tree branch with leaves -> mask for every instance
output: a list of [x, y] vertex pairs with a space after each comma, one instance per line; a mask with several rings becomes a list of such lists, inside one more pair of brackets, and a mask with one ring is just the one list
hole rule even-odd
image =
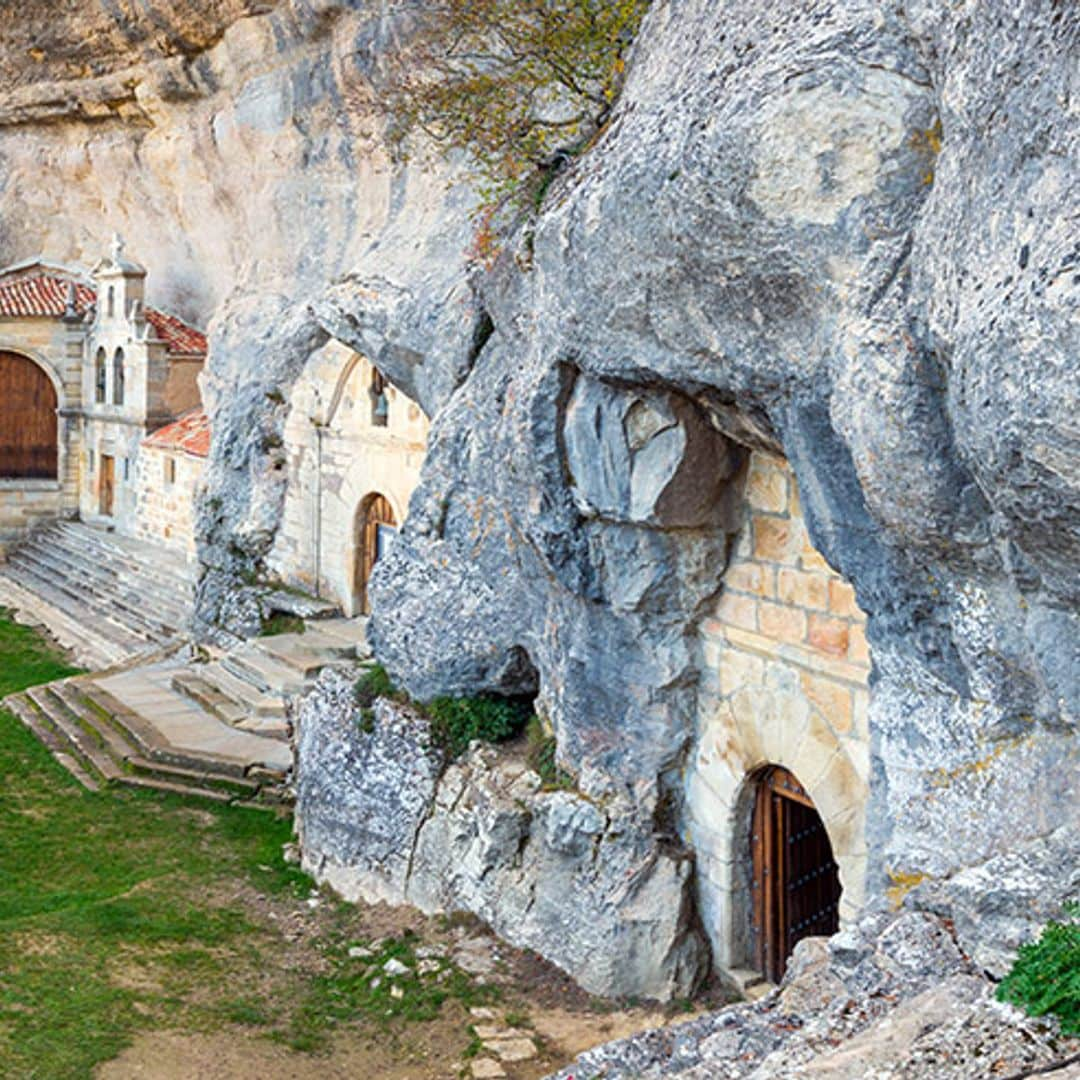
[[437, 0], [433, 3], [399, 3], [399, 13], [412, 20], [406, 47], [390, 58], [379, 94], [390, 148], [400, 161], [416, 154], [418, 131], [444, 156], [462, 150], [470, 163], [486, 207], [490, 208], [572, 155], [582, 152], [601, 130], [622, 87], [627, 56], [650, 0]]

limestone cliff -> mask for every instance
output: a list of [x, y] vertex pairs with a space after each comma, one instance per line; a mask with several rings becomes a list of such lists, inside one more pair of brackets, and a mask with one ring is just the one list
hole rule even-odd
[[[418, 400], [430, 410], [461, 379], [471, 352], [476, 313], [459, 265], [470, 241], [473, 198], [448, 172], [391, 170], [377, 143], [369, 96], [379, 57], [394, 42], [394, 24], [377, 4], [332, 0], [255, 3], [250, 0], [199, 0], [169, 5], [68, 4], [59, 9], [29, 3], [8, 17], [0, 45], [8, 80], [0, 89], [0, 263], [39, 253], [73, 265], [92, 266], [117, 230], [149, 270], [154, 303], [209, 328], [213, 347], [203, 392], [214, 415], [213, 492], [204, 503], [203, 556], [208, 570], [202, 609], [208, 623], [251, 632], [255, 615], [246, 596], [231, 589], [269, 547], [281, 510], [284, 476], [277, 463], [290, 388], [311, 351], [331, 334], [354, 344], [416, 389]], [[360, 299], [379, 306], [366, 313]]]
[[855, 586], [872, 641], [872, 783], [867, 829], [870, 895], [947, 875], [1043, 835], [1078, 814], [1076, 709], [1080, 693], [1076, 604], [1080, 545], [1076, 376], [1080, 329], [1074, 220], [1080, 200], [1077, 85], [1080, 15], [1054, 2], [937, 4], [686, 2], [657, 4], [644, 26], [622, 102], [601, 142], [555, 185], [541, 215], [481, 287], [495, 329], [463, 384], [442, 408], [405, 534], [378, 576], [374, 631], [380, 656], [414, 693], [540, 687], [540, 706], [558, 731], [561, 752], [592, 794], [631, 789], [644, 806], [677, 802], [702, 665], [689, 637], [704, 603], [719, 587], [732, 519], [726, 499], [744, 447], [780, 450], [795, 468], [814, 545]]
[[1076, 821], [1080, 500], [1078, 465], [1080, 14], [1060, 0], [864, 1], [657, 0], [639, 38], [622, 98], [602, 139], [555, 182], [536, 220], [521, 226], [493, 271], [476, 278], [465, 265], [471, 195], [453, 176], [390, 169], [373, 140], [367, 100], [394, 29], [375, 3], [305, 0], [259, 5], [204, 0], [123, 16], [113, 4], [70, 5], [46, 24], [27, 4], [9, 19], [2, 47], [15, 83], [0, 92], [0, 254], [86, 260], [120, 227], [163, 289], [154, 301], [211, 322], [208, 396], [216, 428], [208, 491], [202, 505], [202, 627], [251, 628], [253, 613], [238, 582], [270, 545], [281, 509], [280, 434], [289, 387], [312, 349], [331, 335], [363, 351], [435, 416], [429, 460], [402, 537], [375, 578], [375, 646], [396, 678], [418, 696], [488, 689], [534, 691], [587, 797], [631, 797], [645, 821], [676, 834], [702, 668], [692, 631], [721, 584], [747, 448], [782, 452], [795, 470], [814, 544], [856, 590], [872, 642], [872, 780], [867, 832], [872, 897], [979, 865]]

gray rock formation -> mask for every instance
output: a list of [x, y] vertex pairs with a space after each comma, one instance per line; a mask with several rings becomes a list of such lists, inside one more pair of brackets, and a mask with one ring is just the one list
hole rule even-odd
[[833, 1080], [982, 1080], [990, 1075], [1017, 1078], [1055, 1069], [1080, 1056], [1080, 1040], [1062, 1037], [1055, 1022], [1031, 1019], [994, 999], [994, 984], [974, 971], [960, 954], [943, 924], [933, 917], [911, 913], [872, 918], [830, 940], [810, 937], [798, 945], [782, 986], [758, 1003], [734, 1006], [678, 1026], [653, 1031], [590, 1050], [551, 1080], [730, 1080], [817, 1077]]
[[540, 778], [515, 756], [476, 744], [461, 760], [446, 767], [442, 753], [432, 745], [428, 724], [404, 707], [377, 701], [370, 731], [364, 731], [349, 679], [328, 671], [300, 706], [297, 717], [296, 816], [303, 867], [349, 899], [414, 904], [426, 912], [469, 911], [481, 917], [509, 942], [541, 952], [595, 994], [667, 998], [689, 994], [707, 970], [707, 948], [693, 918], [690, 862], [665, 846], [642, 824], [636, 807], [622, 799], [598, 803], [569, 790], [543, 791]]
[[414, 694], [539, 688], [539, 705], [558, 733], [560, 754], [587, 793], [628, 792], [649, 816], [679, 800], [679, 773], [691, 735], [699, 664], [689, 640], [704, 603], [719, 589], [732, 513], [723, 503], [742, 446], [780, 449], [793, 464], [814, 544], [854, 586], [868, 619], [874, 660], [872, 793], [868, 821], [870, 896], [972, 867], [1080, 817], [1076, 708], [1080, 694], [1076, 600], [1080, 546], [1080, 486], [1075, 437], [1080, 278], [1072, 219], [1080, 202], [1076, 103], [1080, 16], [1047, 0], [946, 8], [934, 3], [752, 4], [690, 0], [656, 5], [642, 31], [623, 98], [603, 139], [553, 187], [543, 210], [480, 286], [494, 329], [465, 381], [439, 412], [426, 471], [401, 539], [374, 578], [376, 652]]
[[[536, 220], [523, 223], [492, 273], [469, 275], [470, 193], [446, 175], [391, 169], [371, 135], [370, 98], [394, 25], [361, 0], [288, 0], [266, 5], [191, 0], [163, 19], [81, 4], [44, 24], [34, 4], [12, 12], [1, 54], [17, 77], [0, 92], [0, 253], [87, 261], [120, 226], [164, 290], [159, 301], [212, 326], [208, 387], [216, 437], [201, 517], [201, 630], [249, 633], [256, 613], [241, 585], [268, 549], [281, 509], [280, 435], [285, 399], [307, 353], [329, 334], [362, 349], [435, 417], [429, 461], [402, 537], [375, 576], [373, 640], [395, 679], [418, 696], [482, 690], [533, 690], [587, 799], [635, 809], [624, 828], [645, 851], [658, 835], [679, 856], [681, 781], [701, 672], [691, 635], [724, 570], [740, 456], [748, 446], [781, 450], [793, 465], [814, 544], [856, 588], [874, 651], [869, 895], [953, 879], [957, 891], [931, 903], [964, 911], [966, 883], [1011, 851], [1078, 824], [1080, 482], [1077, 445], [1080, 264], [1075, 225], [1080, 201], [1080, 14], [1059, 0], [855, 1], [657, 0], [642, 30], [623, 95], [602, 138], [554, 183]], [[24, 59], [35, 34], [45, 43], [39, 68]], [[672, 872], [668, 902], [681, 903], [683, 880]], [[1000, 925], [972, 905], [972, 927]], [[1019, 940], [1010, 900], [1004, 937]]]
[[1064, 904], [1080, 897], [1080, 833], [1068, 824], [1047, 835], [962, 871], [944, 881], [927, 881], [910, 894], [911, 906], [947, 917], [953, 925], [958, 943], [977, 966], [999, 979], [1009, 972], [1018, 947], [1037, 938], [1037, 929], [1052, 919], [1060, 919]]

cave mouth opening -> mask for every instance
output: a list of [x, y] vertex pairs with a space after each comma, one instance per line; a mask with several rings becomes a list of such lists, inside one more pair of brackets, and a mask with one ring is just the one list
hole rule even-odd
[[795, 945], [805, 937], [833, 935], [839, 928], [839, 905], [842, 887], [827, 828], [810, 797], [791, 771], [772, 764], [756, 771], [748, 780], [754, 797], [746, 855], [751, 885], [749, 940], [752, 965], [768, 980], [779, 983]]

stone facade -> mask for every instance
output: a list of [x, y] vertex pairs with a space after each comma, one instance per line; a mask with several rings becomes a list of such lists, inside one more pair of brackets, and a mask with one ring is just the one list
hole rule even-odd
[[868, 681], [870, 666], [863, 613], [859, 610], [852, 587], [830, 568], [808, 538], [794, 474], [782, 458], [755, 451], [745, 467], [745, 523], [737, 536], [719, 597], [699, 628], [703, 675], [696, 744], [687, 774], [686, 838], [697, 858], [702, 915], [718, 968], [751, 967], [747, 948], [750, 824], [753, 796], [751, 777], [763, 765], [780, 765], [795, 774], [814, 802], [829, 835], [842, 882], [841, 918], [850, 920], [862, 905], [866, 856], [864, 825], [869, 780]]
[[[136, 536], [172, 548], [194, 563], [198, 557], [195, 536], [195, 501], [205, 466], [206, 454], [186, 445], [183, 437], [169, 437], [172, 431], [185, 423], [183, 419], [143, 441], [139, 454], [135, 484], [137, 503], [135, 511]], [[200, 412], [196, 416], [205, 421], [205, 415]]]
[[77, 436], [82, 393], [83, 332], [79, 322], [29, 317], [5, 317], [0, 312], [0, 352], [13, 352], [31, 360], [48, 375], [56, 390], [58, 409], [58, 474], [56, 479], [0, 479], [0, 550], [40, 522], [75, 513], [78, 503], [78, 488], [81, 463], [78, 452], [73, 449]]
[[151, 432], [200, 404], [197, 381], [206, 353], [177, 354], [148, 321], [144, 309], [146, 271], [123, 257], [122, 247], [115, 247], [113, 255], [94, 270], [99, 296], [84, 348], [82, 397], [84, 401], [81, 439], [84, 467], [79, 506], [81, 520], [109, 525], [130, 536], [139, 534], [140, 479], [156, 487], [159, 480], [138, 467], [141, 443]]
[[428, 421], [418, 405], [393, 386], [382, 387], [383, 401], [371, 389], [378, 376], [369, 360], [334, 341], [313, 354], [290, 397], [290, 409], [283, 434], [289, 475], [283, 517], [268, 563], [270, 572], [288, 584], [336, 601], [347, 614], [360, 614], [361, 546], [365, 508], [373, 497], [381, 494], [391, 506], [395, 526], [403, 523], [424, 458]]
[[199, 403], [198, 376], [205, 360], [206, 342], [202, 334], [171, 316], [145, 305], [145, 270], [124, 256], [122, 242], [115, 240], [111, 256], [99, 262], [90, 275], [33, 259], [0, 272], [0, 351], [31, 362], [47, 374], [56, 392], [56, 478], [11, 478], [0, 481], [0, 546], [17, 540], [36, 524], [64, 517], [76, 517], [137, 536], [144, 481], [151, 504], [159, 497], [159, 479], [139, 467], [141, 445], [148, 435]]

